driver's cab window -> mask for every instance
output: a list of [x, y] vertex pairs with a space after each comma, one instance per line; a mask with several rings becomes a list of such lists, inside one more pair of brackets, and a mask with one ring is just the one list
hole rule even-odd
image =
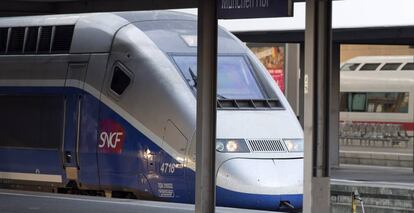
[[119, 96], [121, 96], [130, 84], [131, 82], [131, 73], [130, 73], [120, 66], [115, 66], [113, 72], [113, 74], [112, 79], [110, 84], [110, 88], [112, 92]]

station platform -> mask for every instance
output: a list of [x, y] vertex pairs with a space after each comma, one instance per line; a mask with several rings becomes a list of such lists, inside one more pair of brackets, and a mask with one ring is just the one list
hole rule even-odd
[[[111, 213], [119, 212], [126, 213], [191, 213], [195, 212], [195, 206], [190, 204], [182, 204], [162, 202], [110, 198], [75, 195], [58, 194], [52, 193], [34, 192], [0, 189], [0, 213], [45, 213], [49, 212], [70, 213], [84, 213], [88, 212]], [[261, 211], [240, 209], [219, 207], [216, 207], [216, 213], [270, 213], [265, 211]]]
[[400, 184], [404, 185], [406, 184], [414, 186], [414, 173], [412, 168], [398, 167], [392, 167], [364, 165], [341, 164], [340, 167], [331, 169], [331, 178], [334, 180], [364, 181], [367, 182], [382, 182], [392, 184]]
[[[350, 165], [342, 165], [338, 168], [333, 168], [331, 172], [331, 212], [340, 213], [349, 213], [351, 206], [351, 193], [356, 190], [360, 193], [365, 205], [365, 213], [371, 213], [392, 212], [399, 213], [414, 212], [414, 173], [411, 168]], [[181, 213], [194, 212], [195, 205], [160, 202], [136, 200], [73, 195], [0, 189], [0, 213], [37, 213], [50, 212], [71, 213], [94, 212], [107, 213], [112, 212], [139, 213], [159, 213], [163, 212], [174, 213]], [[240, 209], [217, 207], [215, 212], [224, 213], [270, 213], [265, 211], [260, 211]], [[357, 212], [362, 212], [360, 205]]]
[[387, 145], [389, 146], [383, 146], [383, 144], [378, 144], [381, 146], [376, 146], [376, 143], [363, 146], [358, 145], [360, 144], [352, 145], [341, 145], [340, 150], [340, 162], [344, 164], [373, 165], [371, 166], [381, 166], [400, 167], [413, 168], [413, 146], [412, 141], [408, 143], [400, 144], [397, 146]]
[[[347, 213], [351, 212], [351, 195], [356, 189], [359, 193], [364, 203], [364, 209], [366, 213], [374, 212], [377, 213], [401, 213], [414, 212], [414, 173], [412, 168], [394, 167], [371, 166], [353, 165], [342, 165], [338, 168], [331, 169], [331, 212], [340, 213]], [[358, 203], [358, 212], [362, 212], [360, 203]]]

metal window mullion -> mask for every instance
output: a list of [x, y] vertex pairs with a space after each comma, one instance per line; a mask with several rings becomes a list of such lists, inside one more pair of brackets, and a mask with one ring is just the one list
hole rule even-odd
[[52, 29], [50, 42], [49, 49], [49, 53], [53, 52], [52, 51], [52, 48], [55, 34], [56, 26], [53, 26]]
[[66, 128], [66, 120], [67, 102], [67, 98], [68, 97], [64, 96], [63, 109], [63, 124], [62, 135], [61, 150], [62, 162], [62, 166], [65, 167], [65, 146]]
[[79, 155], [80, 147], [80, 136], [81, 118], [82, 101], [82, 97], [83, 96], [79, 95], [78, 100], [77, 118], [76, 137], [76, 162], [78, 170], [80, 167], [80, 153]]
[[13, 28], [9, 27], [8, 29], [7, 38], [5, 52], [6, 55], [8, 53], [9, 45], [11, 38], [11, 29]]
[[23, 54], [25, 53], [26, 45], [28, 37], [29, 31], [29, 27], [25, 27], [25, 30], [23, 44], [22, 52]]
[[42, 30], [43, 27], [40, 26], [38, 29], [38, 33], [37, 37], [36, 46], [35, 53], [38, 53], [40, 42]]

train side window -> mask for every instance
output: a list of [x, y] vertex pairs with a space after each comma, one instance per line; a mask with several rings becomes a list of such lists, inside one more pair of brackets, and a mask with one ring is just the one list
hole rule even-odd
[[341, 68], [340, 71], [355, 71], [360, 64], [361, 63], [348, 63], [344, 64]]
[[[59, 149], [62, 139], [64, 126], [62, 121], [64, 120], [63, 116], [65, 108], [64, 107], [64, 96], [56, 95], [2, 95], [0, 98], [0, 116], [2, 120], [0, 123], [0, 128], [5, 134], [0, 134], [0, 147], [24, 148], [47, 149]], [[24, 134], [22, 134], [22, 130], [24, 130]]]
[[414, 70], [414, 63], [406, 63], [401, 70], [406, 70], [404, 71], [409, 70]]
[[0, 28], [0, 54], [5, 54], [6, 49], [7, 45], [8, 36], [9, 28]]
[[340, 112], [361, 112], [384, 113], [408, 113], [409, 99], [409, 92], [373, 92], [361, 93], [363, 92], [356, 93], [352, 93], [342, 92], [340, 99]]
[[348, 96], [348, 99], [352, 99], [348, 101], [351, 106], [349, 107], [350, 111], [355, 112], [362, 112], [366, 111], [366, 93], [352, 93], [352, 95]]
[[372, 93], [368, 93], [367, 102], [368, 102], [368, 106], [372, 106], [370, 112], [391, 113], [408, 113], [408, 103], [409, 93], [405, 92], [370, 92]]
[[387, 63], [383, 66], [382, 66], [380, 70], [383, 71], [395, 71], [399, 68], [402, 63]]
[[111, 83], [110, 87], [112, 91], [116, 93], [118, 95], [122, 95], [122, 94], [130, 84], [131, 82], [131, 77], [124, 70], [117, 66], [115, 66]]
[[367, 63], [363, 65], [360, 69], [362, 71], [375, 71], [380, 65], [380, 63]]
[[397, 101], [397, 108], [396, 106], [397, 112], [402, 113], [408, 113], [409, 101], [409, 93], [407, 92], [403, 93], [399, 93], [399, 95]]
[[11, 32], [10, 41], [8, 47], [8, 54], [19, 54], [23, 53], [23, 48], [25, 33], [25, 28], [23, 27], [14, 27], [16, 28], [11, 28]]

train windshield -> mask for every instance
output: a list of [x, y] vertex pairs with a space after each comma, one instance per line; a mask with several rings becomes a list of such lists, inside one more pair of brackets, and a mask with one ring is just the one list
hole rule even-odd
[[[265, 99], [265, 96], [261, 90], [255, 78], [251, 68], [248, 64], [243, 56], [219, 56], [218, 59], [217, 93], [219, 99], [250, 99], [254, 100]], [[173, 56], [173, 59], [179, 68], [184, 77], [190, 85], [195, 89], [197, 85], [197, 56]]]

